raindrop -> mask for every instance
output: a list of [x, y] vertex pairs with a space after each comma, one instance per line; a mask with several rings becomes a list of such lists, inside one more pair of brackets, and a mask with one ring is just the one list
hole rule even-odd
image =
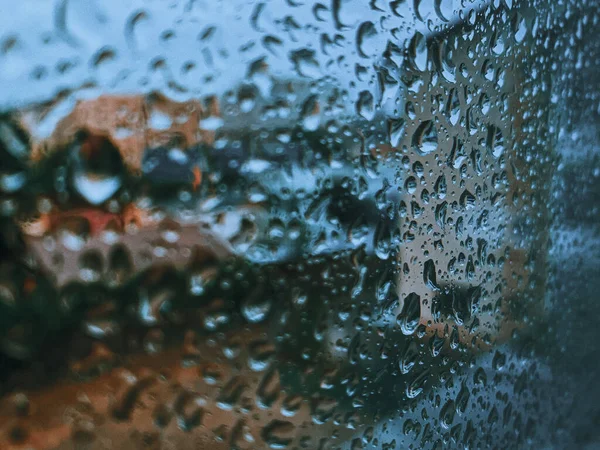
[[392, 119], [388, 120], [388, 134], [391, 147], [397, 147], [402, 139], [403, 139], [406, 133], [405, 129], [406, 129], [405, 123], [404, 119]]
[[436, 151], [438, 147], [438, 136], [436, 126], [432, 120], [425, 120], [418, 126], [413, 135], [412, 142], [413, 147], [422, 155], [427, 155]]
[[373, 120], [375, 116], [375, 108], [373, 95], [368, 91], [362, 91], [359, 95], [359, 97], [356, 103], [356, 110], [359, 115], [365, 119], [369, 121]]
[[448, 99], [445, 110], [445, 115], [450, 124], [454, 126], [458, 123], [461, 115], [461, 106], [459, 98], [457, 89], [451, 89], [449, 94]]
[[415, 69], [422, 72], [427, 69], [428, 52], [427, 45], [427, 41], [425, 37], [420, 32], [416, 32], [412, 38], [409, 45], [409, 57], [412, 64]]
[[400, 326], [401, 330], [404, 335], [411, 335], [415, 332], [417, 327], [419, 324], [421, 316], [421, 301], [419, 296], [413, 292], [404, 299], [402, 310], [397, 319], [397, 321]]
[[243, 300], [241, 310], [242, 314], [247, 321], [251, 323], [258, 323], [264, 321], [267, 317], [271, 309], [272, 301], [265, 292], [265, 286], [261, 283], [253, 289], [247, 297]]
[[499, 56], [503, 53], [505, 49], [505, 44], [503, 34], [495, 31], [490, 40], [490, 49], [493, 54]]
[[312, 95], [305, 101], [302, 107], [301, 117], [303, 128], [309, 131], [315, 131], [319, 127], [320, 121], [320, 106], [316, 95]]
[[434, 4], [436, 13], [440, 19], [444, 22], [448, 22], [453, 15], [454, 11], [453, 6], [453, 0], [435, 0]]
[[440, 412], [440, 422], [443, 428], [449, 429], [454, 421], [456, 410], [455, 404], [453, 400], [448, 400], [442, 408]]
[[97, 205], [106, 201], [114, 195], [121, 186], [122, 181], [121, 176], [123, 169], [120, 153], [115, 145], [106, 137], [93, 135], [83, 132], [78, 135], [72, 149], [74, 159], [73, 166], [73, 184], [76, 191], [92, 205]]
[[290, 54], [290, 58], [294, 65], [296, 71], [300, 76], [313, 79], [318, 79], [322, 76], [320, 67], [315, 57], [315, 52], [307, 49], [303, 49], [295, 51]]
[[262, 438], [269, 447], [273, 449], [283, 449], [288, 447], [292, 442], [294, 438], [296, 429], [295, 425], [288, 421], [273, 420], [264, 427], [261, 433]]
[[96, 250], [91, 250], [82, 254], [79, 259], [79, 270], [80, 278], [82, 281], [90, 283], [99, 281], [102, 275], [103, 265], [102, 255]]
[[279, 381], [279, 377], [277, 373], [273, 368], [265, 373], [257, 389], [257, 404], [263, 409], [270, 409], [279, 396], [281, 388]]
[[426, 286], [427, 286], [431, 289], [436, 291], [440, 289], [439, 285], [437, 284], [436, 277], [436, 269], [434, 261], [431, 258], [424, 263], [423, 270], [423, 280]]
[[521, 14], [517, 12], [513, 17], [511, 23], [513, 31], [513, 35], [516, 42], [519, 43], [523, 42], [527, 34], [527, 25], [526, 21]]
[[356, 39], [358, 48], [359, 55], [363, 57], [369, 57], [373, 55], [377, 52], [377, 32], [375, 26], [372, 22], [364, 22], [359, 26]]
[[499, 158], [503, 154], [504, 150], [504, 140], [502, 132], [500, 128], [493, 125], [488, 125], [487, 132], [487, 138], [486, 145], [488, 150], [495, 158]]
[[413, 379], [407, 384], [406, 389], [406, 394], [408, 398], [412, 399], [416, 397], [423, 392], [424, 386], [426, 382], [429, 377], [430, 373], [428, 369], [426, 369], [421, 372], [415, 375]]
[[204, 406], [206, 402], [201, 396], [194, 395], [191, 393], [183, 391], [174, 402], [173, 409], [175, 411], [179, 427], [184, 431], [190, 431], [199, 426], [200, 426], [204, 412]]

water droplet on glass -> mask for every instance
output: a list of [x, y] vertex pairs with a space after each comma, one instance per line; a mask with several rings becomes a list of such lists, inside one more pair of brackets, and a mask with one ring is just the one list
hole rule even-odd
[[404, 335], [411, 335], [415, 332], [417, 327], [419, 324], [421, 316], [421, 301], [419, 296], [413, 292], [404, 299], [402, 310], [397, 319], [397, 321], [400, 326], [401, 330]]
[[428, 53], [427, 44], [427, 40], [424, 35], [417, 31], [412, 38], [409, 45], [409, 51], [410, 59], [415, 69], [422, 72], [427, 69]]
[[273, 420], [263, 428], [261, 435], [266, 444], [273, 449], [286, 449], [292, 442], [295, 435], [296, 427], [290, 421]]
[[359, 54], [363, 57], [367, 57], [371, 56], [375, 54], [377, 50], [377, 31], [374, 24], [371, 22], [364, 22], [359, 26], [356, 37]]
[[436, 127], [433, 120], [426, 120], [421, 123], [414, 132], [412, 140], [413, 147], [422, 155], [427, 155], [438, 150], [438, 136]]
[[368, 91], [362, 91], [359, 95], [359, 97], [356, 103], [356, 109], [358, 114], [365, 119], [369, 121], [373, 120], [375, 116], [375, 107], [373, 95]]

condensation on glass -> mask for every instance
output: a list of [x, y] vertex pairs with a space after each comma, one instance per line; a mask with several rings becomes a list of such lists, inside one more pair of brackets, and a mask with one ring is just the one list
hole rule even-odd
[[21, 0], [0, 16], [0, 449], [212, 449], [595, 448], [600, 444], [600, 392], [597, 367], [600, 273], [600, 41], [600, 13], [596, 0], [426, 0], [128, 1]]

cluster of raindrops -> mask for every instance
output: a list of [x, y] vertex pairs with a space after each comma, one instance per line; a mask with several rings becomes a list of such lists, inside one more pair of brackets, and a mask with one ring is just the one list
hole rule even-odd
[[515, 448], [550, 443], [566, 428], [559, 419], [539, 411], [561, 410], [566, 400], [542, 394], [552, 377], [528, 346], [543, 317], [550, 193], [542, 186], [552, 181], [550, 142], [560, 113], [552, 113], [552, 26], [562, 10], [544, 2], [496, 1], [289, 1], [280, 6], [267, 2], [151, 2], [137, 8], [60, 0], [26, 14], [28, 0], [16, 7], [15, 21], [0, 37], [0, 82], [16, 87], [0, 94], [0, 366], [0, 448], [276, 449]]

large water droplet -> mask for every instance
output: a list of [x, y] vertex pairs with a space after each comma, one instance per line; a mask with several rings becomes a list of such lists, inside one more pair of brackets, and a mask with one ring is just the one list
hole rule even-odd
[[253, 290], [246, 298], [243, 302], [241, 310], [242, 314], [247, 321], [251, 323], [258, 323], [264, 321], [267, 317], [272, 305], [272, 300], [266, 293], [265, 286], [261, 284], [254, 288]]
[[271, 449], [283, 449], [288, 447], [294, 439], [296, 429], [295, 425], [288, 421], [273, 420], [263, 428], [261, 435], [264, 440]]
[[362, 91], [359, 95], [356, 105], [356, 109], [358, 114], [365, 119], [370, 121], [374, 119], [375, 115], [375, 109], [374, 98], [370, 91]]
[[416, 32], [410, 42], [409, 47], [409, 57], [412, 64], [414, 68], [420, 71], [425, 71], [427, 67], [428, 56], [427, 41], [425, 36], [419, 32]]
[[426, 155], [435, 152], [438, 147], [438, 136], [436, 126], [432, 120], [425, 120], [417, 128], [414, 133], [412, 140], [413, 147], [422, 155]]
[[377, 50], [377, 32], [375, 26], [372, 22], [363, 22], [358, 29], [356, 38], [359, 54], [363, 57], [367, 57], [371, 56], [375, 54]]
[[402, 310], [397, 319], [398, 324], [399, 324], [403, 334], [408, 335], [412, 335], [415, 331], [419, 323], [421, 315], [421, 301], [419, 296], [413, 292], [404, 299]]
[[487, 140], [486, 142], [488, 151], [496, 158], [499, 158], [503, 154], [504, 150], [504, 140], [502, 130], [494, 125], [489, 125], [488, 128]]

